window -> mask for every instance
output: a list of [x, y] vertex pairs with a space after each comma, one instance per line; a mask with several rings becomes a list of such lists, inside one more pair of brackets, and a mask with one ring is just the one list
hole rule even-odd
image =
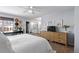
[[8, 32], [13, 32], [14, 28], [14, 19], [13, 18], [1, 17], [0, 18], [0, 31], [5, 33]]

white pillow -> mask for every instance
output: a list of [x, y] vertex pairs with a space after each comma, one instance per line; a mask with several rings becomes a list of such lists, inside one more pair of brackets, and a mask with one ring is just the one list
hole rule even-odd
[[7, 37], [1, 32], [0, 33], [0, 53], [8, 53], [13, 52], [12, 47], [11, 49], [11, 45]]

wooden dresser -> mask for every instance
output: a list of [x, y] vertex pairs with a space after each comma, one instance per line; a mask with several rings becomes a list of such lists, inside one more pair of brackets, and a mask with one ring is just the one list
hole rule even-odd
[[67, 33], [65, 32], [40, 32], [40, 36], [45, 38], [49, 40], [50, 41], [52, 41], [60, 43], [67, 45]]

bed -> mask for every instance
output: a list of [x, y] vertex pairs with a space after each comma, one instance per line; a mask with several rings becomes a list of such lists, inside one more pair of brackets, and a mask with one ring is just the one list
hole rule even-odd
[[[10, 53], [8, 52], [15, 53], [55, 53], [56, 51], [52, 49], [50, 45], [46, 39], [32, 35], [28, 34], [22, 34], [10, 36], [7, 36], [7, 37], [2, 34], [0, 34], [0, 38], [3, 38], [1, 39], [0, 40], [0, 41], [4, 41], [2, 42], [4, 43], [0, 42], [1, 47], [0, 45], [0, 52], [2, 52], [7, 53], [5, 52]], [[2, 46], [3, 44], [3, 48]]]

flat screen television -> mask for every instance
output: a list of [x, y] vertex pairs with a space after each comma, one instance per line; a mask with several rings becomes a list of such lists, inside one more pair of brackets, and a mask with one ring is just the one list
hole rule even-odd
[[47, 29], [47, 31], [56, 32], [56, 26], [48, 26]]

